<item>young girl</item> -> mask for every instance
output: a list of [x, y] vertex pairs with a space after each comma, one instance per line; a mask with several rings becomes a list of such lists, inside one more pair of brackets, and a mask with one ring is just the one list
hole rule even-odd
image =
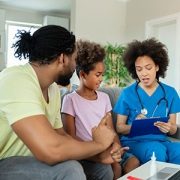
[[[160, 42], [154, 39], [149, 39], [141, 42], [139, 41], [134, 41], [129, 44], [126, 51], [124, 55], [124, 61], [127, 68], [134, 79], [137, 81], [131, 85], [124, 90], [118, 100], [113, 110], [118, 114], [116, 130], [120, 133], [125, 135], [121, 139], [122, 145], [130, 147], [130, 152], [137, 156], [141, 163], [144, 163], [150, 160], [150, 158], [154, 152], [158, 161], [168, 162], [173, 163], [180, 164], [180, 143], [176, 142], [172, 142], [168, 139], [167, 135], [171, 135], [175, 134], [177, 130], [176, 119], [176, 113], [180, 112], [180, 100], [178, 95], [175, 89], [159, 81], [159, 77], [164, 77], [168, 66], [168, 57], [166, 47]], [[133, 120], [145, 118], [158, 117], [168, 117], [168, 122], [156, 122], [154, 125], [158, 127], [164, 134], [160, 135], [154, 134], [138, 136], [131, 138], [127, 136], [129, 134], [131, 126]]]
[[[104, 115], [112, 110], [111, 104], [108, 95], [104, 93], [96, 90], [99, 88], [102, 81], [105, 68], [104, 65], [103, 60], [105, 56], [105, 50], [98, 44], [86, 41], [79, 41], [77, 44], [77, 48], [76, 71], [78, 76], [80, 80], [80, 84], [78, 89], [72, 93], [67, 95], [64, 97], [62, 106], [63, 120], [65, 127], [66, 131], [72, 136], [77, 139], [81, 141], [92, 141], [92, 136], [91, 129], [99, 124], [100, 120]], [[124, 152], [129, 149], [126, 147], [122, 148], [120, 144], [118, 136], [117, 135], [111, 148], [102, 153], [87, 160], [81, 161], [83, 167], [88, 179], [96, 179], [109, 180], [116, 179], [121, 176], [121, 166], [119, 162], [120, 160], [124, 168], [125, 173], [126, 173], [137, 167], [139, 165], [139, 161], [132, 155]], [[110, 115], [106, 122], [107, 126], [113, 129], [112, 119]]]

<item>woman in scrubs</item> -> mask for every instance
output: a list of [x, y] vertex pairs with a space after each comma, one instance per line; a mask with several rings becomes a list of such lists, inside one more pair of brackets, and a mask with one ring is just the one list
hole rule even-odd
[[[148, 39], [141, 42], [136, 40], [130, 43], [129, 43], [123, 58], [125, 66], [126, 66], [129, 72], [136, 81], [132, 84], [124, 89], [119, 98], [113, 110], [117, 113], [117, 121], [116, 128], [118, 133], [122, 134], [121, 139], [122, 145], [131, 147], [129, 151], [135, 155], [139, 159], [142, 164], [150, 160], [153, 153], [154, 152], [158, 161], [180, 164], [180, 143], [176, 142], [172, 142], [168, 139], [168, 135], [172, 135], [176, 133], [177, 129], [176, 120], [176, 115], [180, 110], [180, 99], [176, 90], [172, 87], [159, 81], [160, 77], [164, 78], [168, 65], [169, 61], [167, 51], [165, 45], [153, 38], [152, 39]], [[131, 127], [132, 121], [136, 120], [136, 119], [140, 120], [146, 118], [152, 118], [154, 117], [168, 117], [168, 122], [158, 122], [154, 123], [154, 126], [158, 127], [162, 134], [150, 134], [132, 137], [128, 137]]]

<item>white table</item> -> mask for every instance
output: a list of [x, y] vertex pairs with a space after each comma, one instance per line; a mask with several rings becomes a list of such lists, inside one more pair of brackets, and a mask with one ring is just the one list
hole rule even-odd
[[[150, 173], [151, 161], [148, 161], [148, 162], [141, 166], [135, 169], [129, 173], [125, 175], [118, 179], [119, 180], [127, 180], [127, 177], [130, 176], [136, 177], [141, 179], [145, 180], [151, 176]], [[156, 161], [156, 163], [157, 171], [158, 171], [164, 168], [165, 167], [170, 167], [179, 168], [180, 170], [180, 165], [179, 165], [168, 163]]]

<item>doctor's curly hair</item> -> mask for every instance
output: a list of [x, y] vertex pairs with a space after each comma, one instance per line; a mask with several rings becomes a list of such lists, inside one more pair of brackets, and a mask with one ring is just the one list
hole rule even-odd
[[159, 66], [159, 70], [156, 75], [157, 80], [159, 80], [159, 77], [165, 78], [165, 73], [169, 64], [169, 60], [168, 53], [167, 49], [165, 45], [154, 38], [150, 38], [152, 39], [148, 39], [141, 42], [142, 41], [135, 40], [128, 44], [126, 51], [124, 52], [123, 59], [125, 65], [131, 75], [133, 79], [138, 79], [138, 77], [136, 73], [135, 65], [135, 61], [136, 61], [138, 57], [147, 56], [151, 58], [154, 62], [155, 64]]

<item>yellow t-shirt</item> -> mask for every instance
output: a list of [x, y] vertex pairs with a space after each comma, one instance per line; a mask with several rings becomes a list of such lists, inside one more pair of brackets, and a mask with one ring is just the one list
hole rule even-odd
[[44, 98], [35, 72], [29, 64], [24, 65], [11, 67], [4, 70], [0, 73], [0, 159], [12, 156], [23, 156], [32, 155], [27, 147], [17, 136], [13, 131], [11, 127], [12, 124], [21, 119], [29, 116], [42, 114], [46, 116], [48, 120], [51, 124], [54, 129], [62, 128], [62, 123], [60, 113], [60, 94], [59, 89], [56, 83], [54, 83], [48, 88], [49, 103], [46, 102]]

